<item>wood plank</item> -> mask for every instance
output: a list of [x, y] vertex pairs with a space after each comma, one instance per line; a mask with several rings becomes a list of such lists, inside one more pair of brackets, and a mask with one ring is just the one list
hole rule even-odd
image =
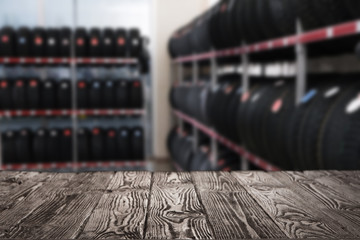
[[335, 190], [345, 196], [351, 199], [360, 199], [360, 181], [357, 176], [360, 172], [356, 172], [355, 174], [349, 174], [348, 172], [332, 171], [304, 171], [305, 176], [314, 180]]
[[[274, 221], [284, 233], [286, 233], [289, 238], [350, 238], [354, 236], [343, 228], [337, 223], [331, 219], [316, 206], [312, 203], [312, 199], [306, 199], [302, 196], [295, 193], [288, 187], [269, 174], [261, 172], [234, 172], [232, 173], [250, 194]], [[265, 175], [264, 179], [261, 178]]]
[[115, 191], [120, 190], [130, 190], [141, 189], [148, 190], [150, 187], [152, 174], [150, 172], [142, 171], [136, 172], [131, 171], [127, 172], [116, 172], [114, 176], [109, 184], [108, 189], [109, 190]]
[[350, 232], [355, 236], [360, 236], [360, 213], [359, 208], [360, 204], [360, 200], [348, 198], [335, 190], [328, 187], [312, 179], [307, 178], [303, 173], [297, 172], [273, 172], [268, 174], [270, 174], [289, 188], [296, 193], [306, 199], [311, 199], [311, 203], [331, 218], [334, 222], [338, 222], [343, 228]]
[[102, 238], [125, 239], [144, 239], [144, 230], [149, 197], [150, 195], [151, 173], [147, 172], [117, 172], [109, 184], [107, 193], [104, 194], [90, 217], [88, 222], [79, 238], [82, 239], [98, 239]]
[[[7, 186], [2, 186], [1, 191], [5, 196], [1, 198], [0, 221], [0, 226], [5, 224], [12, 225], [16, 224], [22, 217], [23, 215], [30, 214], [33, 207], [39, 203], [33, 202], [30, 204], [27, 202], [29, 198], [33, 198], [35, 202], [38, 199], [36, 195], [39, 190], [43, 186], [48, 184], [52, 178], [56, 178], [56, 174], [46, 173], [24, 172], [17, 175], [10, 179], [6, 182]], [[64, 184], [60, 180], [57, 185]], [[13, 218], [8, 219], [9, 214]]]
[[[26, 214], [19, 220], [8, 228], [7, 235], [13, 238], [20, 238], [25, 235], [34, 237], [41, 236], [48, 239], [59, 238], [67, 239], [76, 237], [82, 230], [86, 221], [97, 204], [103, 193], [105, 191], [113, 173], [80, 173], [78, 174], [73, 174], [73, 178], [69, 182], [67, 178], [60, 180], [64, 175], [59, 174], [59, 179], [41, 187], [38, 191], [35, 191], [31, 198], [26, 201], [32, 205], [31, 214]], [[19, 227], [14, 227], [14, 225]]]
[[233, 239], [256, 238], [276, 238], [287, 237], [272, 220], [247, 192], [230, 173], [224, 172], [195, 172], [191, 174], [202, 203], [209, 217], [216, 239]]
[[152, 239], [187, 239], [191, 238], [200, 239], [206, 239], [213, 238], [212, 230], [211, 230], [206, 217], [205, 212], [197, 196], [194, 186], [191, 181], [191, 174], [183, 172], [185, 173], [154, 173], [151, 194], [147, 216], [145, 234], [145, 238]]
[[156, 172], [153, 176], [153, 184], [154, 184], [158, 186], [165, 186], [163, 187], [170, 186], [182, 186], [186, 184], [193, 185], [192, 181], [191, 176], [188, 172]]

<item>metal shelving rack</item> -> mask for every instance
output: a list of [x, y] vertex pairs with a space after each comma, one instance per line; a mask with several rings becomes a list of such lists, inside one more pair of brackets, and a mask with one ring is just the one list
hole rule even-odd
[[[2, 137], [1, 133], [4, 129], [0, 127], [0, 170], [69, 170], [73, 171], [82, 170], [95, 170], [132, 169], [141, 170], [150, 168], [148, 160], [148, 150], [146, 144], [147, 135], [149, 132], [146, 128], [149, 120], [146, 108], [147, 91], [145, 82], [146, 76], [141, 75], [139, 70], [140, 68], [138, 58], [120, 58], [76, 57], [75, 46], [72, 43], [70, 57], [60, 57], [62, 58], [52, 57], [0, 57], [0, 65], [11, 65], [15, 64], [24, 66], [29, 65], [44, 66], [64, 65], [68, 67], [71, 73], [71, 77], [72, 91], [71, 95], [72, 99], [72, 109], [57, 109], [39, 110], [35, 109], [27, 110], [8, 110], [0, 111], [0, 120], [6, 118], [37, 117], [59, 117], [61, 116], [68, 117], [72, 123], [73, 156], [71, 162], [35, 163], [3, 164], [2, 153]], [[114, 116], [141, 117], [141, 122], [144, 129], [143, 133], [144, 145], [144, 159], [134, 160], [119, 160], [103, 161], [100, 159], [96, 161], [79, 162], [77, 154], [77, 142], [78, 116]], [[136, 68], [131, 73], [132, 77], [139, 78], [143, 84], [143, 109], [78, 109], [76, 100], [77, 98], [77, 64], [84, 64], [92, 66], [121, 65]], [[73, 0], [73, 29], [77, 28], [77, 0]], [[70, 41], [75, 44], [74, 37], [74, 31]]]
[[[178, 79], [174, 79], [175, 74], [170, 74], [173, 76], [172, 83], [183, 83], [183, 64], [192, 62], [193, 74], [193, 83], [196, 83], [198, 76], [198, 62], [201, 60], [210, 60], [211, 76], [211, 86], [215, 87], [217, 80], [217, 67], [216, 59], [237, 56], [241, 57], [242, 77], [241, 81], [243, 88], [243, 92], [249, 91], [249, 61], [248, 54], [261, 52], [288, 47], [293, 47], [296, 54], [296, 67], [297, 65], [295, 100], [296, 104], [299, 104], [306, 91], [307, 75], [307, 65], [308, 61], [307, 54], [307, 44], [360, 34], [360, 20], [353, 21], [323, 28], [316, 30], [307, 32], [303, 32], [302, 26], [299, 19], [296, 23], [297, 34], [293, 35], [249, 45], [243, 43], [238, 47], [217, 51], [213, 50], [209, 52], [205, 53], [182, 57], [175, 59], [171, 64], [171, 70], [173, 71], [177, 68], [179, 72]], [[211, 148], [212, 156], [211, 160], [213, 165], [217, 163], [218, 153], [218, 142], [222, 143], [230, 149], [239, 154], [241, 158], [241, 170], [249, 170], [249, 162], [262, 169], [268, 171], [275, 171], [280, 170], [278, 167], [274, 166], [267, 161], [251, 153], [241, 146], [229, 140], [218, 133], [211, 127], [205, 126], [194, 119], [174, 109], [174, 113], [178, 120], [181, 127], [184, 121], [190, 123], [195, 129], [193, 133], [194, 143], [194, 148], [197, 148], [198, 138], [198, 129], [211, 137]], [[178, 170], [182, 169], [177, 166]]]

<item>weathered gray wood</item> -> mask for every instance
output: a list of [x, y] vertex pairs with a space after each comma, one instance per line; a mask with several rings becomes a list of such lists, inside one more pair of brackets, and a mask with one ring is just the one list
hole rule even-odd
[[242, 183], [245, 188], [266, 212], [290, 238], [329, 238], [329, 236], [336, 238], [350, 238], [354, 236], [344, 229], [326, 215], [322, 210], [312, 203], [312, 199], [307, 199], [302, 196], [295, 193], [289, 188], [273, 177], [269, 174], [261, 172], [233, 172], [232, 174]]
[[191, 181], [191, 177], [190, 173], [154, 173], [150, 201], [147, 216], [145, 237], [151, 239], [187, 239], [191, 238], [202, 239], [208, 239], [213, 237], [211, 230], [208, 224], [203, 206], [200, 203], [195, 190], [194, 186]]
[[102, 196], [99, 203], [93, 212], [80, 237], [85, 239], [102, 239], [106, 238], [119, 239], [143, 239], [146, 215], [150, 193], [151, 173], [147, 172], [119, 172], [115, 174], [108, 187], [108, 191]]
[[226, 172], [194, 172], [192, 175], [197, 191], [209, 217], [216, 239], [233, 239], [256, 238], [287, 237], [273, 221], [255, 201], [232, 175]]
[[147, 190], [150, 188], [151, 182], [151, 178], [152, 174], [149, 172], [116, 172], [114, 176], [109, 184], [108, 189], [109, 190], [115, 191], [124, 190], [135, 190], [142, 189]]
[[[39, 236], [50, 239], [59, 238], [67, 239], [76, 237], [82, 230], [84, 224], [97, 204], [103, 193], [105, 191], [113, 173], [81, 173], [77, 174], [73, 174], [71, 181], [61, 178], [62, 174], [57, 178], [51, 179], [54, 180], [33, 192], [32, 197], [26, 200], [29, 204], [30, 214], [25, 214], [22, 218], [17, 220], [16, 225], [20, 226], [17, 228], [10, 227], [5, 235], [15, 238], [21, 238], [23, 235], [35, 237]], [[19, 211], [23, 208], [13, 210]]]
[[158, 173], [152, 174], [147, 172], [71, 173], [5, 172], [0, 172], [0, 238], [35, 239], [41, 238], [52, 239], [69, 239], [73, 238], [100, 239], [178, 238], [219, 239], [239, 238], [250, 239], [255, 238], [280, 239], [293, 238], [356, 239], [360, 228], [360, 190], [360, 172], [349, 171], [345, 172], [332, 171], [324, 172], [280, 172], [276, 173], [250, 172], [221, 173], [217, 172], [173, 173]]
[[360, 213], [357, 206], [360, 206], [360, 199], [349, 199], [345, 196], [335, 190], [328, 187], [312, 179], [306, 177], [303, 173], [297, 172], [273, 172], [268, 174], [270, 174], [298, 195], [306, 199], [311, 199], [311, 204], [317, 206], [317, 208], [322, 210], [322, 212], [328, 215], [330, 220], [332, 219], [345, 229], [352, 233], [356, 237], [360, 237]]
[[360, 172], [356, 172], [355, 174], [349, 174], [349, 172], [329, 171], [304, 171], [305, 176], [316, 181], [321, 183], [335, 190], [348, 198], [353, 199], [360, 199], [360, 180], [357, 176]]

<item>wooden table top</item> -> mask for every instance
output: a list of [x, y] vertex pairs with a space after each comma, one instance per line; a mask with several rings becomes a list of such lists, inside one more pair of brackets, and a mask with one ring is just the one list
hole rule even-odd
[[128, 239], [190, 238], [203, 239], [251, 239], [256, 238], [285, 239], [292, 238], [355, 239], [360, 237], [360, 172], [332, 172], [231, 172], [158, 173], [142, 172], [47, 173], [27, 172], [0, 172], [0, 239], [12, 238], [23, 239], [29, 238], [64, 239], [101, 239], [105, 238]]

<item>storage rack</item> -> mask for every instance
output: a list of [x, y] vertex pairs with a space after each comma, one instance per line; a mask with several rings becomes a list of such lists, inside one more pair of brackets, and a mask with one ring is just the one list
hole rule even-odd
[[[54, 109], [42, 110], [33, 109], [31, 110], [10, 110], [0, 111], [0, 120], [7, 118], [36, 117], [54, 117], [63, 116], [68, 117], [72, 125], [73, 138], [72, 136], [73, 151], [72, 162], [43, 163], [3, 164], [2, 153], [2, 136], [0, 139], [0, 170], [71, 170], [75, 171], [80, 170], [97, 170], [130, 169], [142, 170], [150, 168], [147, 159], [148, 148], [145, 143], [150, 131], [147, 129], [149, 118], [146, 110], [147, 88], [147, 84], [145, 84], [146, 76], [140, 74], [140, 63], [137, 58], [123, 58], [89, 57], [76, 57], [74, 41], [75, 34], [71, 34], [72, 41], [69, 57], [0, 57], [0, 65], [11, 65], [15, 64], [23, 66], [30, 65], [41, 66], [45, 66], [63, 65], [67, 66], [70, 72], [71, 80], [71, 87], [72, 109], [52, 110]], [[77, 140], [78, 116], [130, 116], [141, 117], [141, 122], [143, 127], [144, 151], [144, 159], [133, 160], [101, 161], [101, 159], [94, 161], [79, 162], [77, 154]], [[127, 66], [133, 71], [130, 71], [132, 76], [138, 78], [143, 84], [143, 109], [77, 109], [77, 64], [84, 64], [92, 66], [97, 66], [116, 65]], [[77, 28], [77, 0], [73, 0], [73, 29]], [[0, 127], [0, 136], [3, 129]], [[131, 69], [133, 66], [135, 70]]]
[[[50, 110], [10, 110], [0, 111], [0, 119], [7, 118], [32, 117], [52, 117], [63, 116], [68, 117], [77, 116], [138, 116], [142, 117], [143, 126], [147, 126], [144, 124], [146, 117], [146, 109], [76, 109], [73, 105], [73, 109]], [[3, 164], [2, 158], [2, 154], [0, 154], [0, 170], [46, 170], [73, 169], [71, 170], [82, 169], [120, 168], [143, 169], [147, 166], [147, 162], [142, 160], [130, 161], [108, 161], [86, 162], [81, 162], [75, 161], [77, 156], [73, 157], [72, 162], [64, 163], [36, 163], [14, 164]], [[115, 64], [134, 65], [138, 66], [138, 60], [133, 58], [20, 58], [0, 58], [0, 64], [30, 64], [41, 65], [45, 64], [49, 65], [58, 64], [75, 65], [78, 63], [94, 65]], [[73, 130], [73, 136], [76, 136], [77, 125]], [[77, 144], [73, 142], [73, 150], [77, 149]], [[145, 83], [143, 87], [144, 100], [145, 102]], [[76, 91], [77, 88], [73, 86], [72, 91]], [[146, 138], [145, 133], [148, 132], [144, 130], [144, 139]], [[72, 98], [73, 104], [77, 99]], [[74, 82], [74, 77], [70, 78]], [[145, 147], [144, 153], [146, 153], [146, 147]], [[145, 103], [142, 104], [145, 108]]]
[[[211, 86], [215, 87], [217, 80], [217, 58], [222, 58], [238, 56], [241, 58], [242, 76], [241, 80], [243, 92], [249, 91], [249, 54], [289, 47], [295, 47], [297, 72], [296, 73], [296, 80], [295, 103], [299, 104], [306, 91], [307, 75], [307, 65], [308, 61], [307, 54], [307, 44], [335, 39], [348, 36], [356, 35], [360, 33], [360, 20], [353, 21], [306, 32], [303, 32], [301, 21], [299, 19], [296, 23], [296, 29], [297, 33], [293, 35], [261, 42], [249, 45], [243, 43], [237, 47], [217, 51], [213, 50], [209, 52], [200, 54], [195, 54], [190, 56], [180, 57], [172, 61], [171, 65], [172, 77], [172, 83], [180, 84], [184, 81], [183, 76], [183, 63], [192, 63], [192, 69], [193, 83], [196, 83], [198, 76], [198, 61], [205, 60], [210, 60], [211, 76]], [[219, 134], [211, 127], [205, 126], [194, 119], [174, 109], [174, 113], [178, 120], [179, 127], [183, 130], [183, 121], [190, 123], [193, 127], [194, 149], [198, 149], [198, 129], [207, 134], [211, 139], [211, 162], [214, 167], [216, 165], [218, 156], [218, 142], [222, 143], [230, 149], [239, 154], [241, 158], [241, 170], [249, 170], [249, 162], [263, 170], [268, 171], [276, 171], [280, 169], [248, 151], [243, 147], [236, 144]], [[175, 78], [175, 68], [178, 72], [176, 80]], [[176, 163], [175, 166], [178, 170], [182, 170]]]

